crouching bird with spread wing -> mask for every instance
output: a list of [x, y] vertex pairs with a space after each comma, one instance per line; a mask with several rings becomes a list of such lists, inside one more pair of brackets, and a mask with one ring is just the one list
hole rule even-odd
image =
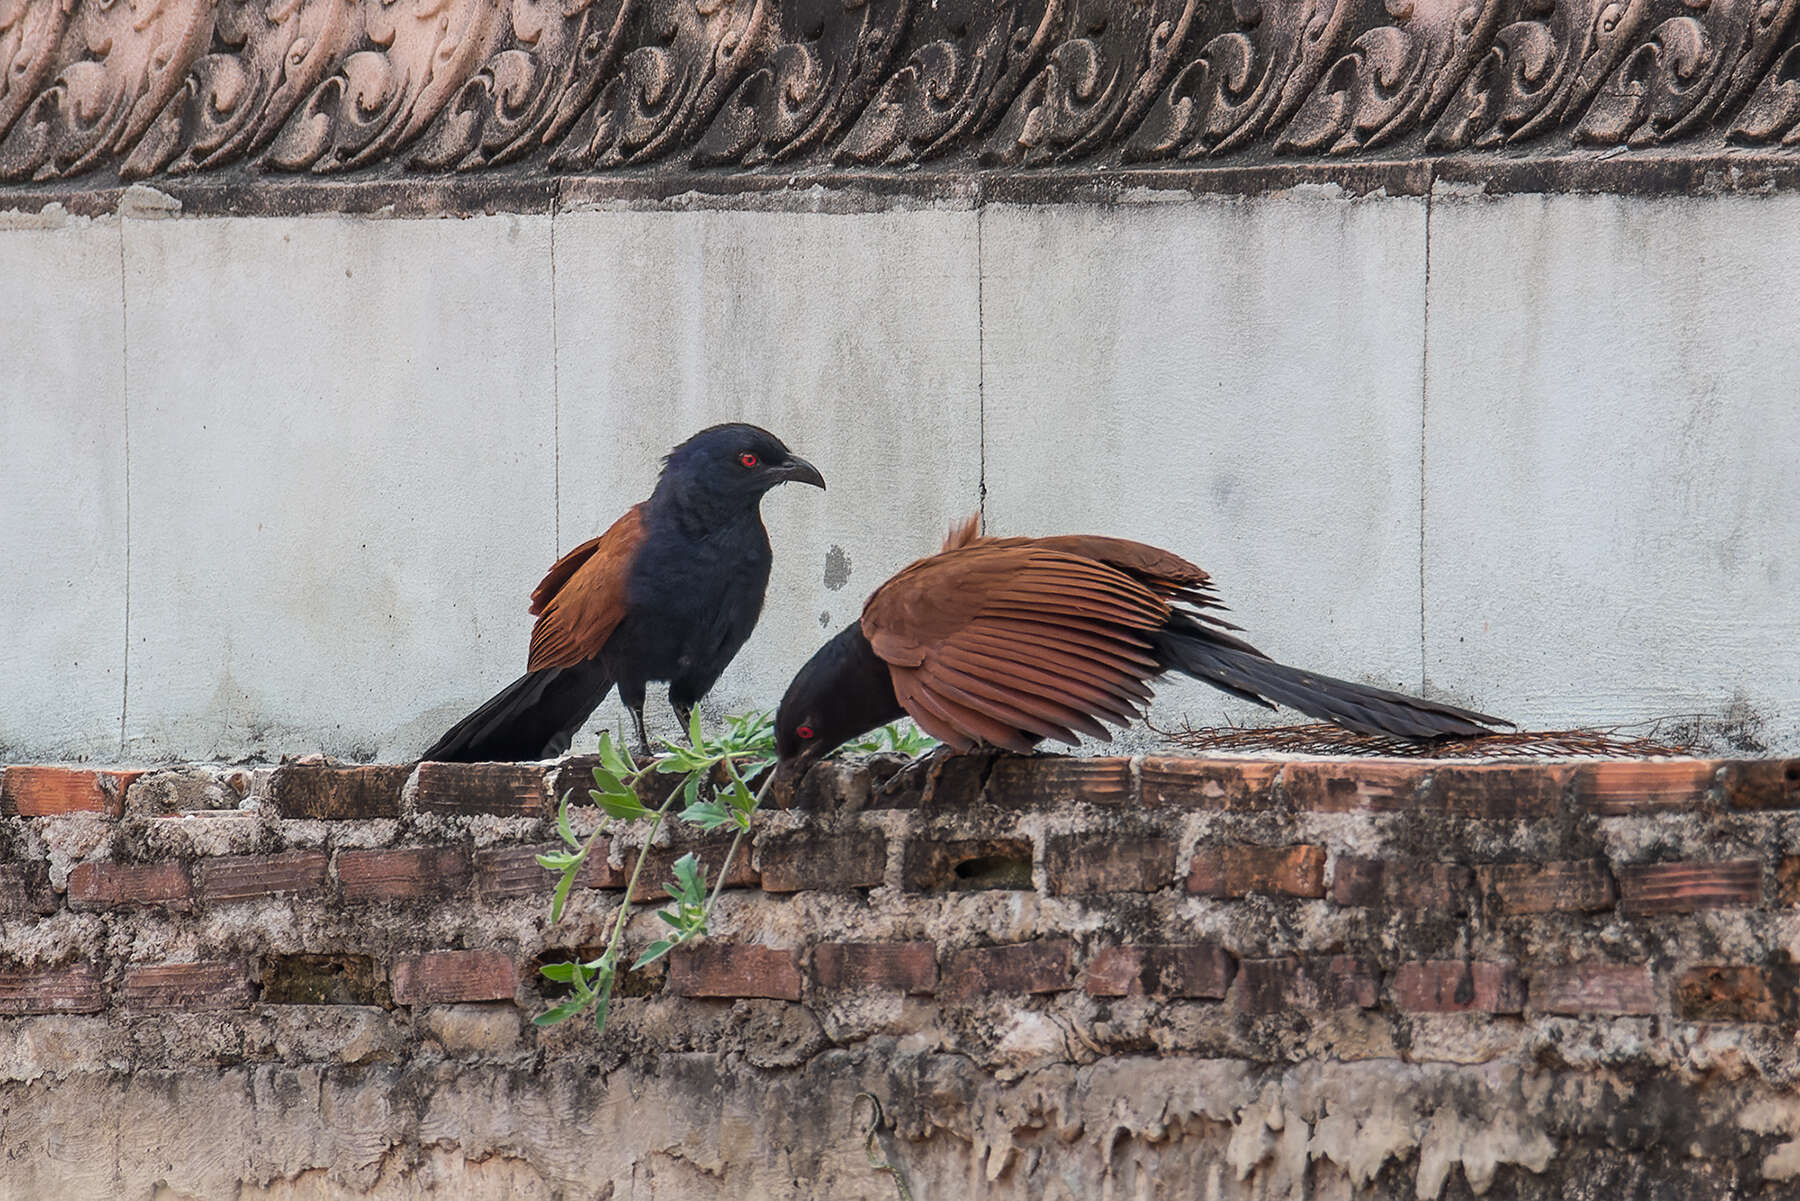
[[982, 538], [973, 518], [951, 532], [942, 552], [912, 563], [875, 590], [858, 621], [821, 648], [791, 682], [777, 713], [778, 789], [791, 788], [812, 762], [849, 739], [904, 715], [956, 751], [983, 744], [1025, 753], [1045, 738], [1074, 743], [1082, 733], [1109, 740], [1107, 722], [1124, 728], [1152, 697], [1149, 680], [1176, 671], [1272, 709], [1278, 703], [1358, 732], [1422, 739], [1488, 733], [1501, 719], [1279, 664], [1231, 633], [1206, 572], [1170, 552], [1132, 541], [1094, 536]]
[[769, 432], [749, 424], [710, 426], [671, 451], [651, 497], [632, 508], [600, 536], [580, 545], [556, 562], [531, 596], [530, 613], [539, 616], [531, 637], [527, 673], [452, 727], [422, 758], [437, 761], [505, 761], [549, 758], [564, 754], [577, 731], [614, 685], [633, 716], [641, 749], [649, 750], [643, 715], [646, 682], [668, 681], [670, 702], [685, 727], [691, 707], [707, 693], [747, 639], [758, 621], [773, 559], [759, 507], [765, 493], [787, 480], [825, 488], [823, 475]]

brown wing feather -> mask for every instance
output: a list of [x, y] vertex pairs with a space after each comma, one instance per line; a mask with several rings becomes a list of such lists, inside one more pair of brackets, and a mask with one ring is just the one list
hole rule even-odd
[[527, 670], [571, 666], [598, 655], [625, 614], [630, 564], [646, 535], [645, 506], [639, 503], [598, 537], [580, 545], [555, 563], [532, 595], [531, 613], [540, 615], [532, 634]]
[[1077, 540], [974, 539], [964, 526], [952, 535], [953, 548], [909, 566], [875, 592], [865, 607], [861, 626], [877, 655], [888, 663], [899, 701], [925, 730], [962, 750], [978, 741], [1022, 751], [1045, 737], [1074, 742], [1078, 732], [1108, 738], [1105, 721], [1125, 726], [1135, 714], [1134, 703], [1151, 695], [1145, 681], [1161, 670], [1150, 650], [1148, 634], [1166, 622], [1170, 605], [1151, 583], [1109, 563], [1046, 542], [1070, 543]]

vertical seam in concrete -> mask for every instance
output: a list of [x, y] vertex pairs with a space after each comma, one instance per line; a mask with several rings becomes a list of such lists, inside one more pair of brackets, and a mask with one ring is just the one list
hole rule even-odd
[[987, 485], [986, 478], [985, 381], [985, 334], [984, 289], [985, 266], [983, 242], [983, 224], [985, 205], [978, 202], [975, 211], [977, 223], [977, 353], [978, 429], [978, 504], [979, 526], [982, 533], [987, 533], [986, 520]]
[[560, 557], [562, 550], [560, 535], [560, 358], [556, 264], [556, 237], [557, 211], [556, 198], [553, 191], [549, 203], [550, 230], [549, 237], [551, 300], [552, 366], [553, 498], [553, 557]]
[[122, 679], [121, 684], [121, 713], [119, 725], [119, 753], [122, 759], [126, 749], [127, 718], [129, 702], [129, 671], [131, 616], [131, 552], [132, 542], [131, 519], [131, 458], [130, 433], [128, 286], [126, 266], [125, 237], [127, 219], [121, 214], [119, 225], [119, 259], [121, 290], [121, 381], [124, 508], [124, 590]]
[[1426, 559], [1428, 395], [1430, 279], [1432, 188], [1428, 187], [1425, 193], [1423, 310], [1421, 356], [1419, 482], [1420, 488], [1418, 546], [1420, 682], [1421, 696], [1425, 692], [1427, 676]]

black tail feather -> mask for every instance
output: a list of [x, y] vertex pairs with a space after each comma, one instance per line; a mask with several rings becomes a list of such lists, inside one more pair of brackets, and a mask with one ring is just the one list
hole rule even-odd
[[607, 694], [613, 682], [608, 671], [595, 659], [571, 666], [542, 669], [519, 678], [453, 726], [419, 758], [429, 762], [504, 762], [554, 758], [566, 752], [576, 732]]
[[1511, 726], [1510, 722], [1468, 710], [1282, 665], [1245, 646], [1226, 645], [1208, 631], [1165, 628], [1155, 647], [1160, 662], [1232, 694], [1273, 707], [1277, 703], [1362, 734], [1383, 734], [1420, 739], [1488, 734], [1493, 726]]

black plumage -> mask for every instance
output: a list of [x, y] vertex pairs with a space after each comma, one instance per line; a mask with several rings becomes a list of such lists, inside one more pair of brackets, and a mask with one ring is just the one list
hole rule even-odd
[[640, 744], [649, 749], [642, 713], [646, 683], [668, 681], [670, 702], [685, 725], [690, 708], [709, 691], [756, 627], [773, 559], [760, 511], [761, 497], [787, 480], [825, 487], [822, 475], [770, 433], [753, 425], [734, 423], [704, 429], [670, 452], [652, 497], [634, 507], [602, 535], [576, 548], [556, 563], [533, 595], [531, 612], [538, 615], [526, 673], [447, 731], [421, 758], [440, 761], [498, 761], [547, 758], [565, 753], [574, 735], [614, 685], [633, 715]]

